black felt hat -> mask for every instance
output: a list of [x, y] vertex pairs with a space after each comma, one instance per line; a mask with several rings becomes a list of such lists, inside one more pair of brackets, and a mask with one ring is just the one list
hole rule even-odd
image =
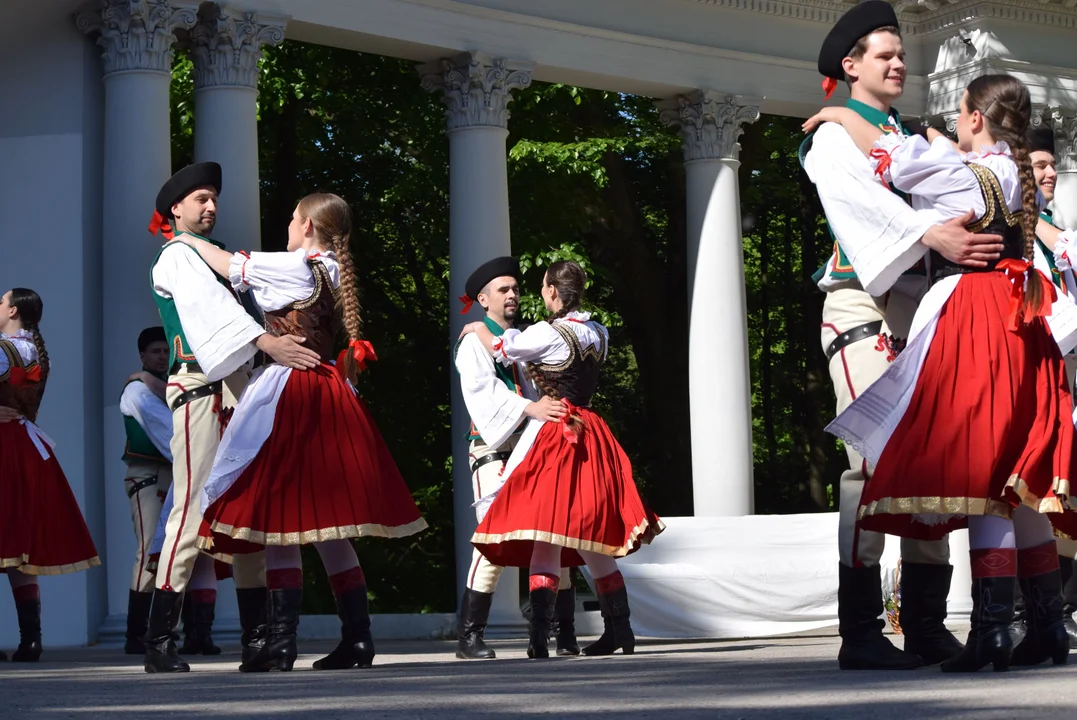
[[213, 187], [219, 195], [222, 184], [222, 170], [220, 164], [213, 162], [201, 162], [186, 166], [171, 177], [164, 185], [158, 194], [156, 201], [156, 211], [166, 218], [170, 218], [172, 206], [184, 198], [194, 189], [205, 186]]
[[852, 8], [841, 17], [824, 40], [819, 56], [818, 63], [819, 72], [826, 77], [838, 81], [844, 80], [845, 74], [841, 63], [860, 39], [883, 27], [898, 27], [899, 23], [893, 7], [883, 0], [867, 0]]
[[1027, 149], [1031, 152], [1041, 151], [1055, 154], [1054, 132], [1050, 127], [1041, 127], [1032, 128], [1029, 132], [1028, 138], [1029, 145]]
[[470, 275], [465, 284], [466, 295], [472, 300], [476, 300], [478, 295], [489, 282], [499, 277], [510, 276], [521, 282], [521, 272], [518, 260], [510, 256], [496, 258], [485, 263], [478, 268]]
[[156, 326], [144, 329], [140, 334], [137, 341], [138, 349], [140, 353], [145, 351], [149, 345], [155, 342], [167, 342], [165, 332], [163, 326]]

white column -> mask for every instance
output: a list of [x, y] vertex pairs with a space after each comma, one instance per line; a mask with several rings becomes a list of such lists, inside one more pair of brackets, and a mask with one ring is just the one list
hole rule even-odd
[[[530, 85], [532, 64], [492, 58], [478, 53], [467, 53], [452, 59], [446, 59], [420, 67], [424, 89], [441, 92], [445, 103], [450, 150], [450, 348], [454, 346], [463, 324], [481, 318], [481, 308], [476, 304], [469, 315], [460, 314], [456, 298], [464, 294], [464, 284], [469, 274], [488, 259], [511, 254], [506, 158], [508, 108], [512, 90]], [[462, 397], [458, 378], [453, 368], [451, 381], [452, 433], [455, 541], [458, 595], [462, 594], [472, 554], [470, 539], [476, 524], [466, 438], [470, 422]], [[517, 571], [509, 569], [502, 576], [493, 602], [488, 636], [521, 628]]]
[[751, 395], [738, 177], [740, 125], [759, 119], [758, 102], [704, 90], [659, 103], [662, 122], [678, 127], [683, 141], [686, 178], [689, 334], [689, 369], [694, 511], [695, 516], [739, 516], [753, 513], [753, 465]]
[[283, 40], [287, 18], [235, 11], [216, 5], [204, 5], [199, 14], [198, 24], [191, 31], [192, 58], [194, 66], [195, 108], [195, 139], [194, 156], [196, 162], [212, 161], [221, 164], [223, 173], [222, 189], [214, 238], [235, 250], [257, 250], [261, 247], [257, 123], [257, 85], [262, 47], [267, 44], [275, 45]]
[[106, 547], [98, 548], [108, 575], [109, 616], [126, 615], [128, 587], [135, 550], [129, 503], [123, 488], [124, 467], [120, 459], [125, 438], [118, 402], [125, 376], [138, 369], [137, 336], [144, 327], [161, 324], [148, 281], [148, 270], [160, 243], [147, 233], [158, 190], [171, 174], [171, 139], [169, 121], [169, 92], [175, 30], [191, 27], [196, 21], [195, 5], [163, 0], [98, 0], [76, 15], [77, 28], [96, 35], [102, 49], [105, 97], [104, 116], [103, 233], [106, 259], [103, 265], [103, 306], [105, 315], [98, 330], [102, 333], [104, 410]]
[[1056, 225], [1068, 229], [1077, 228], [1077, 112], [1056, 107], [1050, 108], [1043, 113], [1043, 121], [1051, 127], [1055, 136], [1055, 156], [1058, 175], [1052, 208]]

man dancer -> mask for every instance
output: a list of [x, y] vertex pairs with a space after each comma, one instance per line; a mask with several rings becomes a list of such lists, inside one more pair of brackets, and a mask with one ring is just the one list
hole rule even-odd
[[[927, 247], [958, 263], [983, 266], [1002, 250], [1001, 237], [969, 234], [964, 228], [973, 214], [941, 224], [943, 218], [933, 210], [915, 212], [900, 197], [878, 182], [869, 163], [840, 125], [825, 124], [801, 146], [801, 161], [819, 193], [835, 243], [835, 254], [815, 276], [820, 288], [826, 292], [821, 338], [836, 391], [838, 414], [882, 374], [904, 345], [918, 301], [928, 287], [921, 260]], [[948, 540], [929, 542], [902, 539], [901, 594], [901, 623], [905, 637], [905, 651], [899, 650], [883, 637], [881, 578], [879, 566], [885, 535], [856, 530], [856, 516], [862, 489], [870, 474], [866, 463], [851, 447], [846, 447], [851, 469], [841, 475], [839, 499], [839, 633], [843, 639], [838, 659], [841, 669], [908, 669], [938, 663], [962, 650], [962, 645], [944, 626], [951, 575]], [[868, 0], [845, 13], [824, 41], [818, 63], [828, 97], [841, 79], [848, 83], [852, 98], [846, 105], [885, 130], [904, 134], [899, 115], [889, 107], [902, 94], [905, 76], [904, 52], [895, 11], [883, 0]]]
[[[460, 376], [464, 400], [472, 419], [469, 454], [475, 501], [496, 490], [504, 479], [501, 474], [522, 433], [526, 416], [554, 422], [566, 413], [564, 403], [544, 396], [534, 403], [529, 399], [530, 389], [518, 367], [507, 368], [495, 362], [473, 333], [458, 342], [455, 351], [455, 364]], [[511, 257], [498, 257], [480, 266], [465, 283], [465, 313], [476, 300], [486, 312], [484, 322], [495, 336], [514, 326], [519, 304], [521, 275], [518, 261]], [[496, 657], [494, 651], [484, 644], [484, 633], [497, 583], [504, 568], [492, 564], [479, 551], [475, 550], [460, 608], [457, 657], [463, 659], [487, 659]], [[557, 622], [557, 655], [580, 654], [574, 631], [575, 593], [571, 583], [569, 569], [562, 570], [555, 610]], [[481, 507], [477, 511], [480, 522], [486, 508]]]
[[[151, 267], [151, 285], [170, 346], [169, 375], [166, 399], [173, 413], [174, 505], [167, 522], [150, 614], [145, 663], [145, 672], [188, 672], [189, 667], [178, 655], [172, 634], [180, 615], [183, 595], [199, 553], [195, 542], [202, 517], [200, 497], [231, 409], [248, 379], [246, 365], [259, 349], [281, 364], [299, 370], [319, 365], [318, 353], [301, 346], [302, 339], [291, 336], [273, 338], [244, 311], [233, 294], [228, 280], [217, 276], [191, 247], [173, 240], [174, 233], [189, 233], [205, 239], [215, 226], [218, 194], [221, 188], [221, 167], [215, 163], [196, 163], [177, 172], [159, 191], [150, 232], [162, 231], [167, 240]], [[266, 601], [264, 553], [235, 556], [233, 568], [240, 614], [244, 660], [264, 642]]]

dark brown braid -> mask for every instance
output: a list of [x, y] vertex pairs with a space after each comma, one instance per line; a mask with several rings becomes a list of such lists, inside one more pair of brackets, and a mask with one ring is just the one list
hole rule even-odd
[[13, 288], [10, 292], [10, 303], [18, 312], [20, 321], [24, 330], [31, 333], [38, 355], [38, 363], [42, 372], [42, 388], [47, 379], [50, 369], [50, 363], [44, 340], [40, 332], [39, 327], [43, 312], [43, 303], [40, 297], [35, 291], [25, 288]]
[[[350, 208], [344, 200], [335, 194], [319, 193], [306, 196], [300, 201], [298, 209], [300, 216], [311, 220], [320, 238], [329, 245], [337, 256], [340, 272], [340, 288], [338, 301], [342, 322], [349, 340], [359, 341], [361, 337], [361, 322], [357, 275], [350, 249], [350, 236], [352, 221]], [[347, 377], [354, 383], [359, 372], [355, 359], [350, 352], [346, 352], [344, 369]]]
[[[991, 136], [997, 141], [1006, 142], [1012, 151], [1018, 170], [1022, 193], [1022, 225], [1024, 233], [1023, 256], [1029, 263], [1033, 263], [1036, 231], [1039, 215], [1037, 200], [1037, 190], [1027, 140], [1032, 108], [1029, 91], [1023, 83], [1009, 75], [996, 74], [981, 76], [973, 80], [968, 87], [966, 104], [968, 113], [979, 111], [983, 116]], [[1031, 269], [1021, 309], [1022, 313], [1029, 308], [1038, 308], [1045, 297], [1038, 273]]]

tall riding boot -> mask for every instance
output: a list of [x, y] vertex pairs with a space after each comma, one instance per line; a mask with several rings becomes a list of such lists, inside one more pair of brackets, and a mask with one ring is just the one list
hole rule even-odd
[[530, 591], [530, 597], [531, 615], [529, 633], [529, 642], [527, 650], [527, 657], [534, 659], [549, 658], [548, 643], [557, 591], [555, 585], [554, 589], [547, 587], [536, 587]]
[[458, 644], [456, 656], [461, 659], [491, 659], [496, 657], [494, 650], [488, 647], [484, 641], [484, 633], [488, 620], [492, 601], [493, 593], [486, 593], [466, 588], [461, 601], [458, 622]]
[[922, 661], [919, 656], [896, 648], [882, 633], [885, 623], [880, 617], [883, 611], [881, 572], [879, 566], [865, 567], [850, 567], [839, 563], [838, 611], [839, 625], [839, 634], [842, 640], [838, 656], [839, 667], [844, 670], [878, 669], [895, 670], [913, 669], [922, 666]]
[[157, 589], [153, 594], [149, 617], [149, 623], [146, 641], [145, 669], [146, 673], [163, 673], [188, 672], [190, 668], [178, 655], [173, 634], [180, 616], [183, 597], [182, 593]]
[[574, 623], [576, 593], [573, 587], [558, 590], [555, 603], [555, 611], [557, 656], [578, 656], [581, 651], [576, 637]]
[[598, 640], [582, 650], [585, 656], [599, 656], [612, 655], [617, 649], [621, 649], [624, 655], [634, 654], [635, 638], [630, 622], [630, 609], [628, 603], [627, 589], [623, 585], [608, 593], [598, 595], [599, 604], [604, 624], [604, 631]]
[[215, 591], [207, 591], [213, 595], [202, 595], [199, 590], [188, 593], [184, 609], [184, 643], [178, 650], [179, 654], [200, 654], [208, 656], [213, 656], [221, 654], [221, 648], [215, 645], [212, 638], [212, 627], [215, 617]]
[[267, 588], [236, 589], [241, 629], [242, 662], [246, 663], [256, 655], [265, 643], [268, 632], [266, 619], [267, 607]]
[[1020, 645], [1027, 635], [1028, 629], [1028, 621], [1026, 604], [1019, 584], [1015, 587], [1014, 618], [1009, 627], [1009, 631], [1013, 645], [1015, 649]]
[[40, 599], [37, 598], [16, 603], [16, 608], [21, 639], [18, 647], [11, 657], [12, 662], [37, 662], [42, 654], [41, 622], [40, 618], [41, 608]]
[[961, 652], [963, 645], [944, 625], [947, 614], [947, 601], [953, 569], [951, 565], [912, 563], [906, 562], [901, 564], [901, 626], [905, 637], [904, 652], [920, 656], [925, 666], [937, 664]]
[[[1014, 591], [1016, 584], [1016, 578], [1011, 574], [1016, 566], [1016, 552], [1011, 549], [971, 550], [972, 568], [972, 591], [973, 609], [970, 617], [971, 629], [963, 651], [955, 657], [941, 663], [941, 670], [948, 673], [975, 672], [991, 663], [996, 672], [1008, 670], [1013, 649], [1009, 628], [1013, 618]], [[1026, 603], [1030, 603], [1030, 599], [1026, 597]]]
[[315, 670], [326, 670], [349, 669], [353, 667], [370, 668], [375, 656], [375, 648], [370, 629], [370, 618], [366, 585], [351, 589], [336, 598], [338, 613], [342, 623], [341, 629], [342, 639], [336, 648], [327, 656], [315, 662], [313, 666]]
[[1077, 564], [1073, 558], [1060, 556], [1060, 571], [1063, 587], [1063, 622], [1068, 636], [1071, 649], [1077, 649], [1077, 622], [1074, 618], [1074, 614], [1077, 609], [1077, 575], [1074, 571]]
[[152, 592], [140, 592], [132, 590], [129, 593], [129, 602], [128, 606], [126, 640], [124, 650], [127, 655], [144, 655], [146, 651], [145, 639], [150, 608], [153, 596]]
[[1012, 664], [1020, 666], [1038, 665], [1050, 658], [1057, 665], [1066, 663], [1069, 652], [1069, 639], [1063, 623], [1063, 608], [1061, 575], [1057, 566], [1058, 557], [1054, 541], [1036, 547], [1018, 551], [1018, 566], [1021, 576], [1019, 582], [1027, 606], [1028, 633], [1023, 642], [1013, 649]]
[[268, 636], [264, 644], [249, 661], [244, 662], [239, 668], [241, 672], [264, 672], [276, 669], [283, 671], [291, 671], [297, 656], [297, 634], [302, 597], [302, 588], [284, 588], [268, 590]]

